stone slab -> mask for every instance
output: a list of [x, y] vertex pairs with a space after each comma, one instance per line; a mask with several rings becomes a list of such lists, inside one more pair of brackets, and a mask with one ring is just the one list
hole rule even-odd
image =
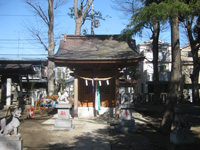
[[21, 137], [17, 136], [0, 136], [0, 149], [3, 150], [23, 150], [23, 139]]
[[121, 127], [117, 126], [117, 130], [125, 133], [128, 132], [137, 132], [138, 130], [139, 129], [135, 126], [133, 127], [129, 127], [123, 126]]
[[118, 123], [119, 126], [135, 126], [135, 121], [133, 120], [120, 120]]
[[135, 121], [133, 120], [120, 120], [117, 125], [116, 127], [118, 131], [125, 132], [135, 132], [139, 129], [135, 126]]
[[72, 120], [70, 119], [56, 119], [55, 124], [54, 126], [57, 127], [64, 128], [68, 128], [72, 127]]
[[194, 135], [193, 137], [192, 133], [187, 133], [175, 132], [171, 132], [170, 135], [170, 142], [174, 143], [175, 144], [190, 144], [194, 143]]
[[62, 103], [58, 103], [60, 104], [56, 104], [55, 107], [56, 108], [61, 108], [68, 109], [72, 107], [72, 105], [70, 104]]
[[70, 127], [55, 127], [57, 126], [52, 127], [52, 130], [72, 130], [76, 127], [73, 125]]

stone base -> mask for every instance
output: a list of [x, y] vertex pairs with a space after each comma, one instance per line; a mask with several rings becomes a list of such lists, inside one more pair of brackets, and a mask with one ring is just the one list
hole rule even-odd
[[73, 125], [70, 127], [55, 127], [57, 126], [52, 127], [52, 130], [72, 130], [76, 127]]
[[[96, 117], [96, 115], [94, 114], [96, 114], [95, 110], [96, 111], [93, 107], [78, 107], [78, 117], [81, 118]], [[115, 112], [115, 108], [111, 107], [101, 107], [101, 110], [99, 110], [98, 115], [107, 115], [108, 117], [110, 116], [114, 116]]]
[[8, 136], [0, 135], [0, 149], [3, 150], [23, 150], [23, 139], [21, 137], [17, 136]]
[[117, 126], [116, 125], [117, 129], [118, 130], [122, 132], [135, 132], [139, 129], [135, 126], [135, 121], [133, 120], [122, 120], [120, 121], [119, 122]]
[[175, 144], [190, 144], [194, 143], [194, 138], [192, 134], [193, 133], [189, 133], [175, 132], [171, 132], [170, 135], [170, 142], [174, 143]]
[[56, 119], [54, 127], [53, 126], [52, 130], [70, 130], [74, 129], [74, 125], [72, 124], [72, 120], [70, 119]]

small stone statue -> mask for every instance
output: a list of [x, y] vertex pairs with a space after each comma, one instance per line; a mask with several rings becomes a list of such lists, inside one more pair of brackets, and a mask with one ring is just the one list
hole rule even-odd
[[187, 115], [182, 115], [181, 112], [180, 108], [175, 108], [175, 112], [174, 123], [175, 126], [174, 131], [179, 132], [188, 132], [190, 131], [190, 127], [191, 127], [189, 119], [190, 117], [186, 114]]
[[62, 103], [69, 104], [68, 97], [69, 96], [66, 90], [65, 91], [63, 94], [63, 95], [59, 92], [58, 91], [58, 96], [59, 96], [57, 100], [58, 103]]
[[22, 112], [21, 108], [16, 108], [14, 111], [12, 120], [11, 121], [7, 126], [6, 123], [6, 119], [4, 118], [0, 121], [1, 123], [1, 128], [0, 135], [9, 136], [10, 136], [11, 132], [15, 131], [14, 132], [15, 137], [16, 136], [20, 136], [20, 133], [18, 133], [18, 128], [20, 125], [19, 117], [21, 117], [21, 112]]

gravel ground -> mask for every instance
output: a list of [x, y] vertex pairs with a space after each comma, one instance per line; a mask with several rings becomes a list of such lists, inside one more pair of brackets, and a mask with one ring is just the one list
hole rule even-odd
[[[200, 145], [200, 106], [197, 106], [189, 104], [185, 104], [181, 105], [182, 111], [190, 115], [192, 124], [191, 130], [194, 135], [195, 139], [195, 143], [191, 145], [178, 146], [172, 145], [169, 141], [169, 136], [163, 134], [159, 132], [160, 123], [161, 123], [164, 106], [160, 106], [141, 104], [143, 105], [135, 105], [135, 110], [141, 114], [150, 124], [146, 124], [138, 125], [138, 131], [133, 133], [121, 133], [116, 130], [114, 125], [108, 125], [108, 130], [110, 145], [112, 150], [128, 150], [132, 149], [137, 150], [177, 150], [198, 149]], [[81, 133], [84, 128], [85, 124], [89, 122], [94, 124], [107, 124], [108, 118], [103, 117], [90, 120], [81, 120], [82, 122], [76, 124], [75, 129], [71, 131], [55, 131], [51, 130], [52, 125], [44, 124], [45, 121], [53, 117], [56, 111], [45, 113], [42, 117], [38, 114], [32, 119], [25, 119], [25, 121], [22, 120], [19, 130], [23, 139], [24, 150], [69, 150], [73, 149], [80, 142], [79, 140]], [[0, 110], [1, 117], [5, 115], [6, 111]]]
[[164, 106], [141, 104], [143, 105], [135, 105], [135, 110], [141, 114], [142, 114], [143, 118], [144, 118], [152, 124], [142, 125], [140, 125], [139, 128], [138, 132], [132, 133], [120, 133], [116, 131], [114, 126], [110, 126], [109, 131], [110, 137], [110, 141], [112, 150], [119, 150], [123, 149], [130, 150], [132, 149], [137, 150], [184, 150], [199, 149], [200, 145], [200, 106], [193, 105], [189, 104], [185, 104], [181, 105], [181, 109], [183, 113], [188, 114], [191, 116], [191, 121], [192, 125], [191, 130], [195, 138], [195, 143], [190, 145], [176, 145], [169, 143], [170, 139], [169, 135], [165, 135], [160, 132], [159, 133], [159, 129], [162, 118], [164, 107]]

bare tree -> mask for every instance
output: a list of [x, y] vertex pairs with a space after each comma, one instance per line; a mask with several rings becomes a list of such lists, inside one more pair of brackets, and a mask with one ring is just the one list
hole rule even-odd
[[75, 31], [75, 35], [79, 35], [81, 34], [81, 30], [82, 24], [84, 20], [85, 16], [88, 11], [94, 0], [87, 0], [84, 4], [84, 0], [81, 0], [80, 7], [79, 9], [78, 6], [78, 0], [74, 0], [74, 13], [76, 26]]
[[141, 0], [112, 0], [113, 6], [111, 6], [115, 9], [121, 11], [119, 12], [123, 12], [123, 15], [129, 18], [134, 14], [132, 13], [135, 13], [137, 9], [141, 7]]
[[[42, 6], [40, 2], [42, 2], [43, 1], [24, 0], [42, 20], [48, 28], [48, 43], [46, 44], [41, 37], [41, 33], [35, 28], [29, 28], [29, 29], [40, 42], [48, 52], [48, 56], [53, 56], [54, 54], [55, 45], [54, 36], [54, 9], [55, 9], [62, 5], [67, 1], [65, 0], [48, 0], [48, 10], [47, 12], [45, 11], [47, 8], [42, 8]], [[48, 61], [48, 95], [52, 95], [54, 92], [54, 82], [53, 69], [53, 65], [54, 67], [53, 61], [49, 60]]]

